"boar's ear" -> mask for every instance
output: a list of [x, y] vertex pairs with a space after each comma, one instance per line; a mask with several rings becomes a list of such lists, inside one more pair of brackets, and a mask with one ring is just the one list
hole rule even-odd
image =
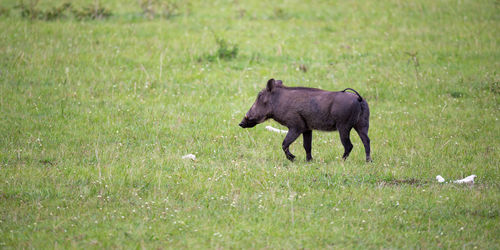
[[282, 80], [276, 80], [276, 86], [279, 87], [277, 86], [282, 87], [283, 85]]
[[276, 81], [274, 80], [276, 79], [270, 79], [269, 81], [268, 79], [267, 85], [267, 89], [268, 91], [272, 91], [272, 90], [275, 86]]

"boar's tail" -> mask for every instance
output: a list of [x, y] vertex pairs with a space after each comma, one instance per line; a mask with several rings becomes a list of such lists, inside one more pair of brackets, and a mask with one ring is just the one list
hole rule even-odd
[[357, 94], [358, 96], [358, 101], [362, 102], [361, 101], [364, 99], [362, 97], [358, 92], [351, 88], [347, 88], [342, 91], [343, 92], [347, 91], [345, 90], [350, 90]]

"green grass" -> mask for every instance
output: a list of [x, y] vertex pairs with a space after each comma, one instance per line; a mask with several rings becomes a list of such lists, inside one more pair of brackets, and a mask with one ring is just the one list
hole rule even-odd
[[[18, 1], [10, 0], [0, 3], [9, 13], [0, 17], [0, 248], [388, 248], [467, 248], [492, 249], [500, 246], [500, 128], [499, 123], [500, 13], [497, 1], [281, 1], [269, 3], [258, 1], [191, 1], [179, 4], [177, 15], [166, 18], [144, 18], [138, 1], [100, 1], [113, 15], [107, 19], [80, 21], [70, 16], [53, 21], [25, 20], [14, 7]], [[284, 136], [264, 130], [265, 125], [280, 126], [272, 120], [246, 131], [237, 126], [269, 78], [282, 79], [285, 85], [317, 87], [330, 90], [355, 89], [368, 100], [371, 111], [372, 164], [366, 164], [362, 144], [356, 133], [352, 133], [354, 149], [347, 161], [340, 160], [343, 150], [337, 133], [313, 132], [313, 163], [306, 163], [301, 137], [290, 148], [297, 157], [294, 163], [287, 161], [280, 147]], [[475, 185], [438, 184], [434, 179], [437, 174], [449, 180], [462, 178], [472, 174], [478, 175]], [[220, 59], [216, 37], [237, 48], [236, 58]], [[60, 5], [60, 1], [42, 1], [38, 8], [47, 9]], [[197, 161], [181, 160], [182, 156], [189, 153], [197, 155]], [[74, 6], [88, 6], [95, 1], [73, 1]], [[307, 66], [307, 73], [298, 69], [302, 64]]]

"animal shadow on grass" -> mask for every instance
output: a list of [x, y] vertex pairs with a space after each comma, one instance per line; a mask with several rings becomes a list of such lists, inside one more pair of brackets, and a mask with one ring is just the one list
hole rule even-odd
[[386, 180], [380, 181], [378, 182], [378, 186], [399, 186], [403, 185], [416, 186], [421, 186], [424, 184], [426, 184], [426, 182], [414, 178], [411, 178], [407, 179], [400, 179]]

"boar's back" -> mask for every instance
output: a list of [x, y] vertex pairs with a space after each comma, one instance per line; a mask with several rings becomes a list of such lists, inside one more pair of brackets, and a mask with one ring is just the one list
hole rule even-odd
[[349, 124], [354, 125], [360, 114], [360, 105], [357, 95], [347, 92], [331, 92], [313, 88], [295, 87], [287, 87], [282, 89], [281, 93], [277, 96], [278, 100], [274, 106], [273, 118], [281, 124], [290, 128], [298, 128], [306, 130], [315, 130], [332, 131], [336, 130], [339, 125], [345, 125]]

